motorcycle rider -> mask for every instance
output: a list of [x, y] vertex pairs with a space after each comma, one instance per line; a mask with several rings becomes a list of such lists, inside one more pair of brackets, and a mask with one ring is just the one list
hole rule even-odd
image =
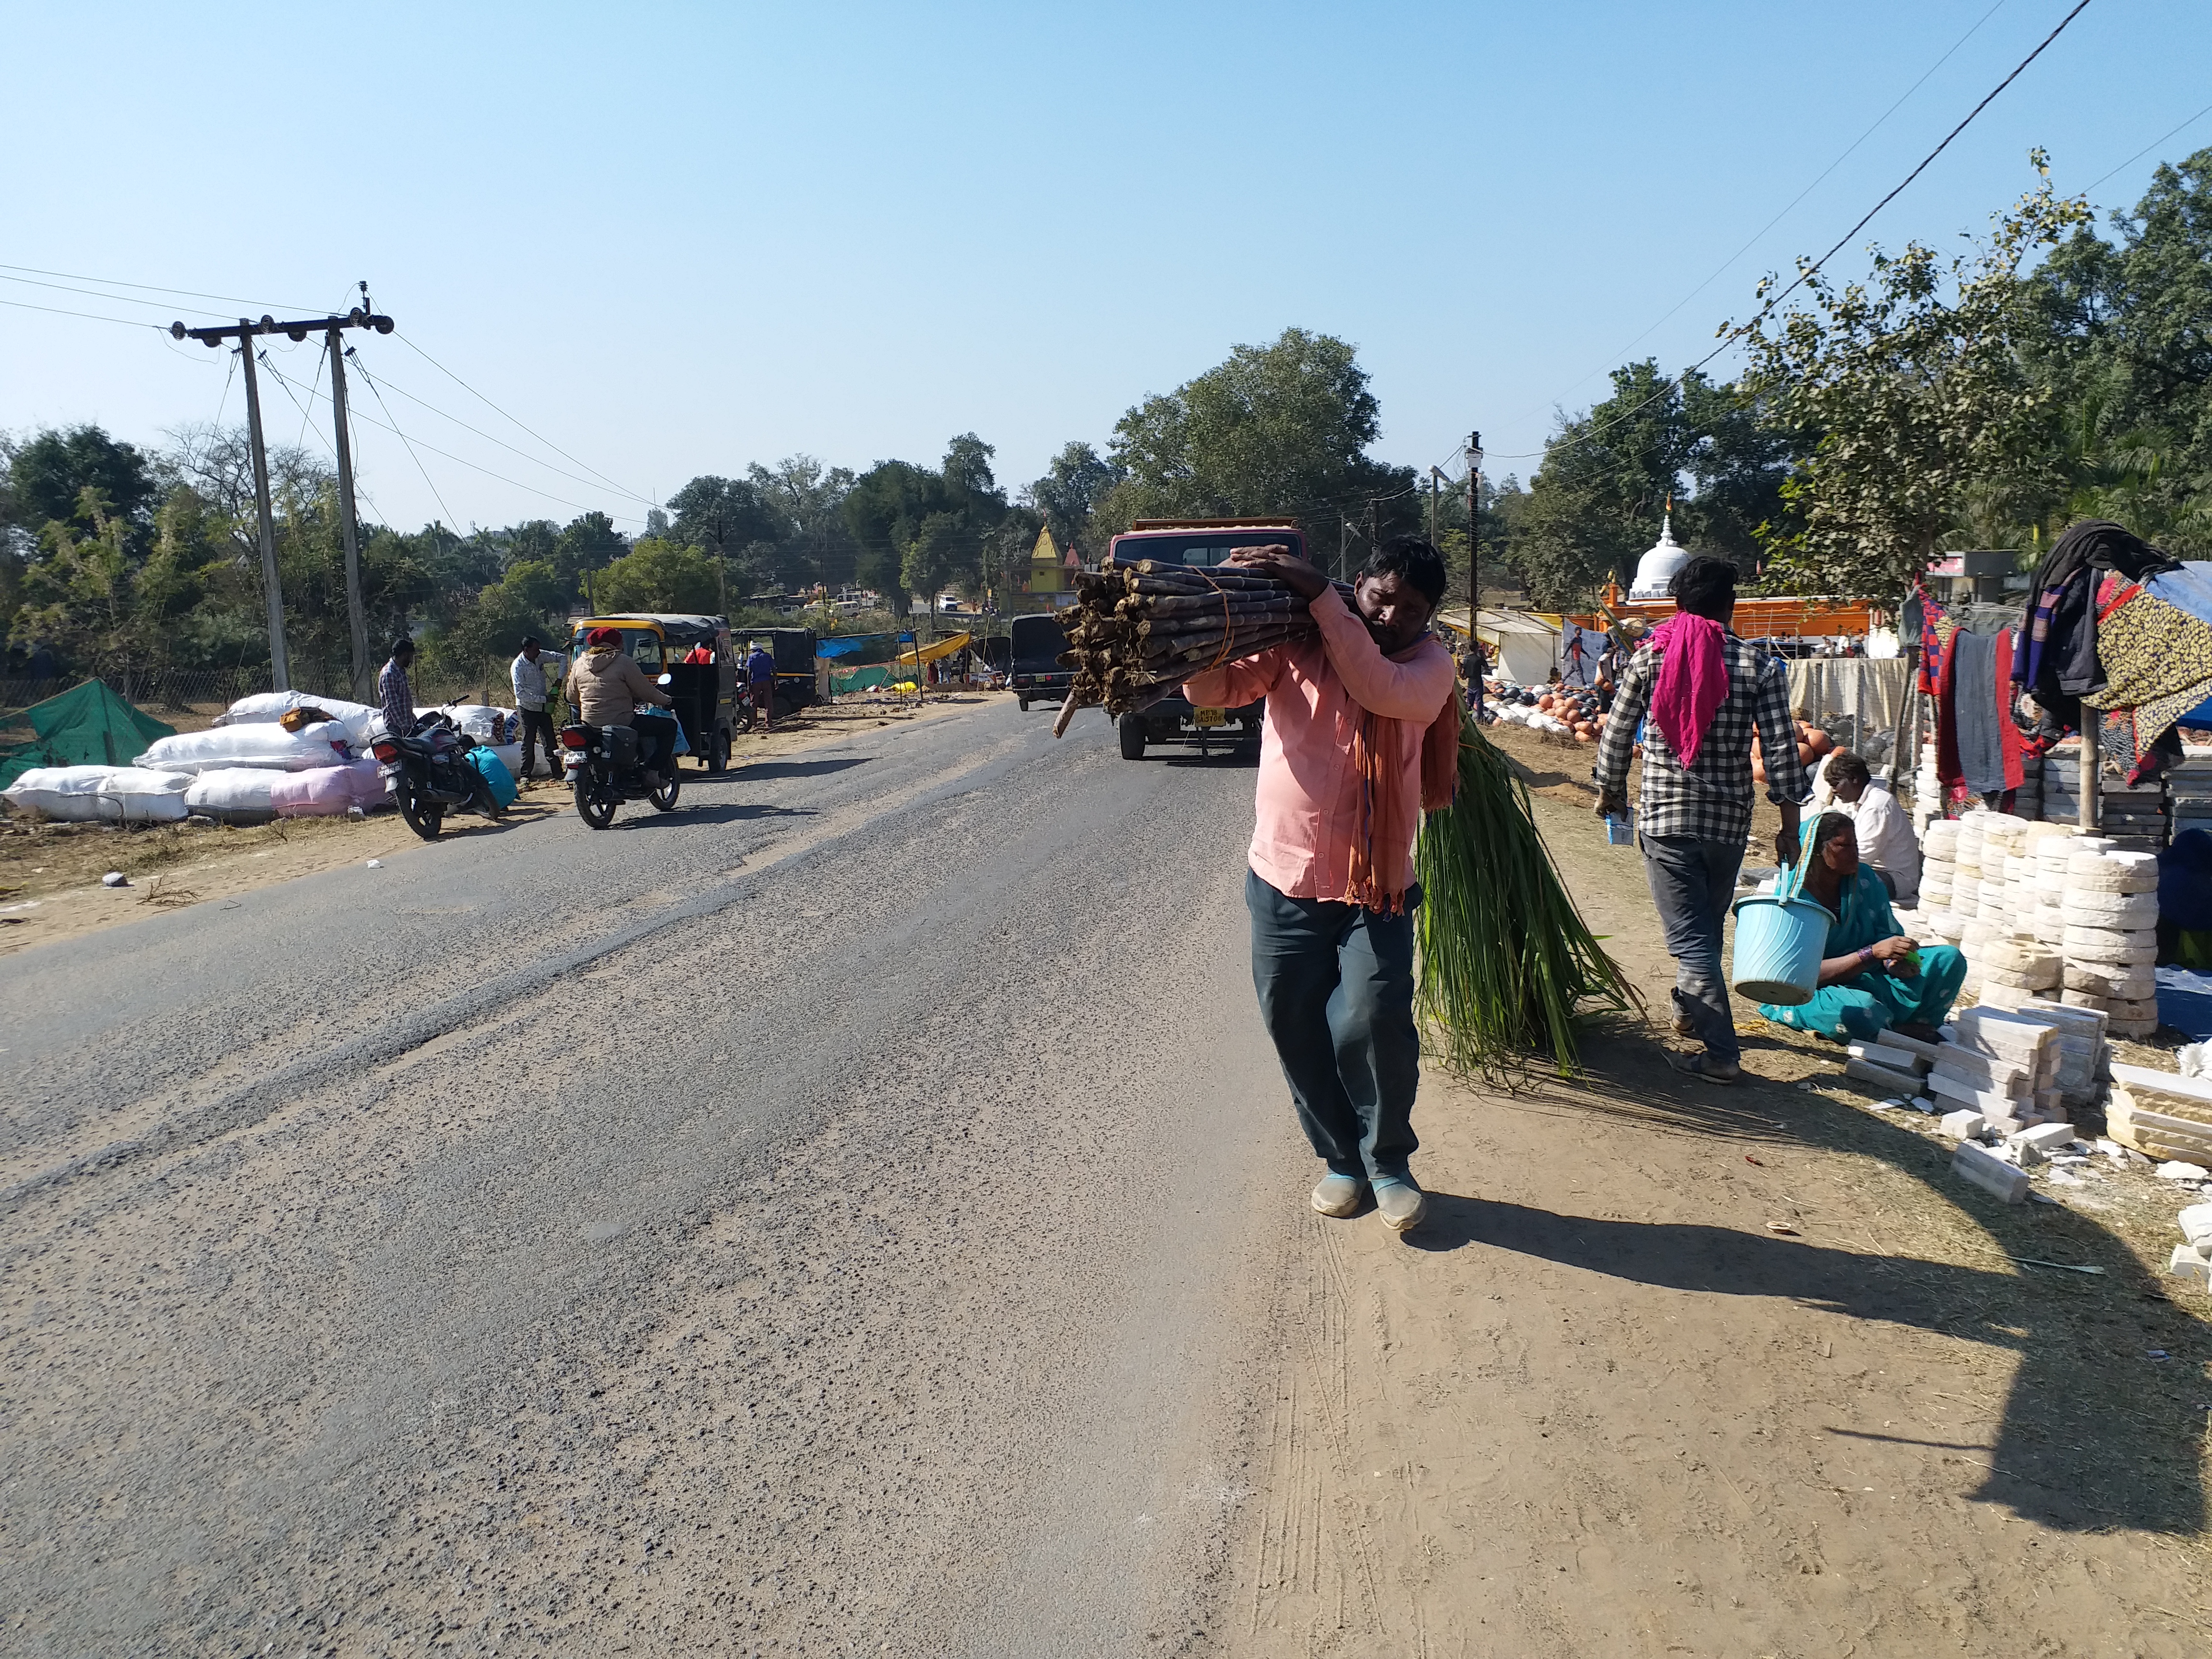
[[566, 693], [580, 722], [592, 726], [629, 726], [638, 732], [640, 764], [650, 789], [662, 787], [659, 721], [640, 723], [635, 714], [639, 703], [672, 708], [673, 700], [651, 681], [622, 648], [621, 631], [609, 626], [592, 629], [586, 636], [586, 650], [570, 669]]

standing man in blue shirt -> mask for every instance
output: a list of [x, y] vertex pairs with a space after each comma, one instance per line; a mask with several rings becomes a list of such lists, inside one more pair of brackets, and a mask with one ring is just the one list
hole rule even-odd
[[753, 641], [746, 663], [746, 676], [750, 695], [763, 732], [772, 731], [775, 669], [775, 660], [761, 641]]

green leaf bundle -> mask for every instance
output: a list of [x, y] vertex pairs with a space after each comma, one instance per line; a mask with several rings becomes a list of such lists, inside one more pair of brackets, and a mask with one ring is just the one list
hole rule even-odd
[[1470, 715], [1462, 722], [1455, 804], [1426, 817], [1416, 847], [1416, 871], [1425, 893], [1416, 916], [1421, 963], [1416, 1002], [1421, 1016], [1443, 1040], [1444, 1062], [1455, 1072], [1495, 1075], [1547, 1052], [1563, 1077], [1577, 1064], [1574, 1019], [1588, 1008], [1640, 1012], [1641, 999], [1583, 922], [1556, 873], [1535, 823], [1526, 785], [1514, 775], [1505, 755], [1483, 736]]

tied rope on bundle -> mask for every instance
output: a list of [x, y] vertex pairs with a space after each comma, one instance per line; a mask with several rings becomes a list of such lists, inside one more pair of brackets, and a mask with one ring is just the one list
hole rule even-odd
[[[1193, 676], [1313, 633], [1308, 603], [1279, 578], [1237, 566], [1191, 567], [1146, 560], [1132, 562], [1109, 561], [1097, 571], [1075, 574], [1077, 600], [1066, 624], [1070, 650], [1058, 660], [1076, 672], [1054, 726], [1054, 737], [1062, 736], [1078, 709], [1102, 706], [1114, 717], [1149, 709]], [[1351, 590], [1340, 583], [1338, 591], [1351, 603]]]
[[[1435, 731], [1423, 732], [1423, 794], [1428, 805], [1414, 848], [1413, 872], [1424, 891], [1416, 915], [1419, 958], [1417, 1009], [1440, 1039], [1445, 1065], [1462, 1073], [1500, 1077], [1534, 1055], [1547, 1054], [1562, 1077], [1577, 1067], [1576, 1017], [1587, 1011], [1639, 1012], [1642, 1000], [1579, 916], [1546, 850], [1526, 788], [1504, 756], [1462, 710], [1456, 723], [1456, 778], [1450, 777], [1452, 727], [1441, 714]], [[1062, 663], [1075, 675], [1053, 730], [1060, 736], [1079, 708], [1102, 705], [1113, 716], [1147, 710], [1195, 674], [1316, 634], [1307, 603], [1279, 579], [1243, 567], [1187, 567], [1143, 560], [1079, 574]], [[1376, 821], [1372, 780], [1395, 768], [1398, 735], [1369, 729], [1402, 724], [1370, 719], [1359, 729], [1361, 775], [1370, 784], [1353, 877], [1386, 909], [1403, 880], [1376, 855], [1411, 827]], [[1348, 606], [1355, 604], [1351, 588], [1336, 584]]]

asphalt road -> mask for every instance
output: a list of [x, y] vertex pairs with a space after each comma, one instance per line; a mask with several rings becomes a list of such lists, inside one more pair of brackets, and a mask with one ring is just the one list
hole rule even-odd
[[1239, 884], [1253, 773], [1237, 763], [1121, 762], [1098, 714], [1054, 744], [1048, 714], [998, 701], [696, 784], [669, 817], [637, 805], [595, 834], [572, 815], [441, 844], [0, 959], [0, 1615], [10, 1653], [526, 1651], [1124, 1655], [1208, 1646], [1263, 1379], [1263, 1336], [1308, 1172], [1249, 994]]

